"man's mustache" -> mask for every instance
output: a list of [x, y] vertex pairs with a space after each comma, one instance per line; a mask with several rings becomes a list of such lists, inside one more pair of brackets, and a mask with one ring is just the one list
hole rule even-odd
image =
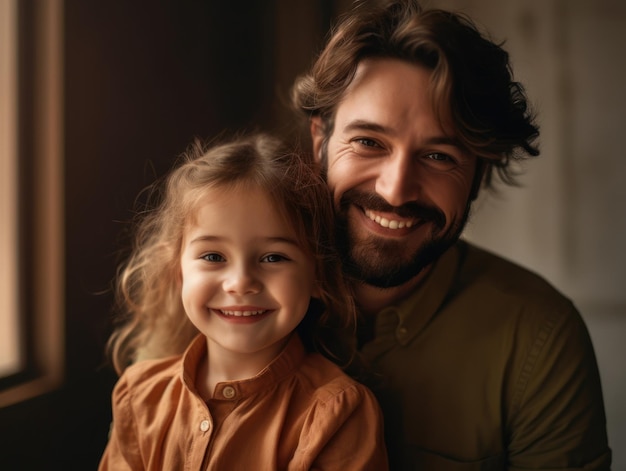
[[352, 189], [347, 191], [343, 194], [340, 202], [340, 206], [342, 210], [346, 208], [350, 205], [356, 205], [374, 211], [392, 213], [404, 218], [412, 218], [434, 223], [440, 229], [444, 229], [446, 222], [446, 218], [442, 211], [435, 207], [421, 204], [417, 202], [408, 202], [400, 206], [393, 206], [389, 204], [381, 197], [374, 193], [365, 193]]

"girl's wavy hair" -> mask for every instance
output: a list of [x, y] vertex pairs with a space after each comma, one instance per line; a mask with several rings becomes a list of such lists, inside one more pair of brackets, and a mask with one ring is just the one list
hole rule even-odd
[[312, 300], [307, 313], [298, 330], [308, 351], [318, 351], [345, 368], [353, 358], [354, 350], [351, 340], [354, 334], [355, 310], [353, 299], [343, 278], [339, 258], [335, 250], [332, 201], [326, 184], [312, 164], [301, 159], [298, 153], [288, 150], [280, 140], [265, 134], [254, 134], [211, 146], [197, 141], [182, 155], [179, 162], [165, 179], [158, 181], [149, 188], [150, 200], [154, 201], [150, 208], [138, 214], [130, 257], [120, 266], [116, 280], [116, 307], [120, 315], [119, 324], [110, 338], [106, 349], [119, 375], [129, 365], [139, 360], [164, 357], [182, 353], [197, 332], [184, 311], [181, 299], [180, 272], [180, 258], [185, 227], [195, 216], [199, 203], [208, 189], [220, 188], [244, 190], [252, 185], [267, 191], [276, 208], [291, 225], [302, 248], [311, 256], [321, 291], [321, 298]]
[[431, 86], [433, 107], [444, 129], [451, 127], [467, 151], [478, 157], [483, 170], [483, 182], [486, 187], [492, 187], [493, 170], [505, 184], [516, 184], [517, 171], [511, 167], [512, 161], [539, 155], [539, 149], [533, 144], [539, 133], [522, 84], [514, 82], [508, 54], [502, 47], [483, 36], [469, 18], [464, 15], [436, 9], [423, 9], [416, 0], [391, 0], [383, 3], [358, 2], [354, 9], [343, 17], [332, 31], [327, 43], [314, 63], [309, 73], [298, 78], [292, 89], [292, 104], [307, 116], [318, 116], [322, 119], [324, 130], [323, 156], [326, 155], [328, 139], [333, 132], [335, 112], [352, 80], [361, 61], [370, 58], [393, 58], [424, 66], [432, 70]]

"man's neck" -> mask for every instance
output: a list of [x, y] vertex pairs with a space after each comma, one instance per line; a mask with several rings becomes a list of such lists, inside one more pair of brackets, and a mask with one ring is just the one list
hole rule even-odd
[[400, 302], [412, 293], [428, 274], [432, 267], [432, 264], [424, 269], [417, 275], [402, 285], [390, 288], [381, 288], [363, 283], [356, 284], [354, 289], [356, 301], [359, 311], [366, 316], [373, 316], [386, 307]]

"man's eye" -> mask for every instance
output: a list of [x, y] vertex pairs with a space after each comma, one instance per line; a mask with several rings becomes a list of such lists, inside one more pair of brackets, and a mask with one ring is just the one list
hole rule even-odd
[[452, 159], [449, 155], [441, 153], [432, 153], [427, 155], [427, 159], [428, 158], [435, 161], [445, 162], [448, 161], [452, 161]]
[[456, 159], [452, 156], [445, 153], [434, 152], [425, 155], [424, 158], [425, 165], [436, 170], [442, 171], [446, 171], [451, 170], [457, 167], [458, 163]]
[[277, 254], [268, 254], [261, 259], [262, 262], [274, 263], [288, 260], [287, 258], [281, 255]]
[[361, 145], [365, 146], [366, 147], [380, 147], [378, 143], [375, 141], [371, 139], [365, 138], [358, 138], [354, 140], [354, 141]]
[[222, 262], [226, 259], [219, 254], [215, 253], [210, 253], [203, 255], [201, 258], [209, 262]]

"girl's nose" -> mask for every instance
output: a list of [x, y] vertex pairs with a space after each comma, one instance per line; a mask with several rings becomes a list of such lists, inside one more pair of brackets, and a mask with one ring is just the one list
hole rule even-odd
[[233, 266], [231, 270], [227, 273], [223, 283], [223, 288], [226, 292], [239, 295], [246, 294], [252, 294], [257, 293], [261, 290], [262, 284], [251, 268], [244, 266]]

